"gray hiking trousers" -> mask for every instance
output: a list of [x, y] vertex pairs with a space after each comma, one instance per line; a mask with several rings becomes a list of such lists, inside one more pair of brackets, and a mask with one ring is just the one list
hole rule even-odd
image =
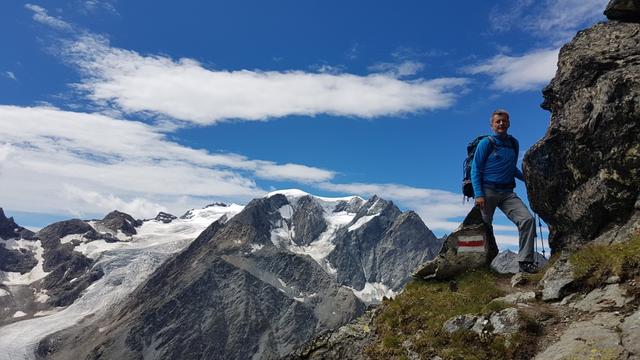
[[522, 200], [513, 191], [504, 192], [500, 192], [484, 187], [485, 197], [485, 205], [481, 212], [485, 223], [491, 225], [496, 207], [500, 208], [511, 221], [517, 225], [519, 233], [519, 247], [518, 262], [534, 262], [534, 249], [536, 233], [535, 220]]

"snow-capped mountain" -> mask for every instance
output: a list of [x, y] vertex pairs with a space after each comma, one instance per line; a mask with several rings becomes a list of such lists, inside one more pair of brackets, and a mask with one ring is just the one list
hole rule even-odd
[[[31, 266], [21, 270], [0, 268], [0, 350], [0, 359], [25, 359], [34, 358], [34, 352], [39, 341], [46, 336], [72, 326], [89, 315], [99, 315], [114, 308], [157, 268], [167, 258], [187, 246], [211, 223], [224, 216], [232, 217], [243, 209], [241, 205], [231, 204], [214, 206], [187, 212], [183, 217], [167, 223], [154, 219], [140, 222], [123, 213], [113, 212], [102, 220], [84, 221], [75, 219], [54, 223], [40, 230], [31, 240], [14, 237], [0, 240], [0, 251], [5, 248], [16, 253], [33, 255]], [[127, 225], [134, 225], [135, 233], [127, 234], [130, 229]], [[68, 303], [59, 303], [60, 299]]]
[[[93, 280], [71, 305], [39, 314], [25, 311], [27, 319], [0, 327], [0, 347], [11, 349], [13, 355], [31, 356], [37, 344], [38, 353], [49, 358], [64, 358], [75, 355], [124, 359], [141, 357], [158, 358], [277, 358], [290, 352], [319, 332], [345, 323], [361, 313], [368, 302], [375, 302], [400, 290], [415, 267], [435, 255], [441, 244], [415, 213], [401, 211], [392, 203], [376, 196], [366, 200], [355, 196], [343, 198], [322, 198], [296, 190], [283, 190], [255, 199], [245, 206], [216, 204], [199, 210], [192, 210], [179, 218], [161, 213], [153, 220], [137, 221], [123, 213], [109, 214], [104, 220], [84, 222], [89, 228], [58, 236], [60, 244], [72, 248], [72, 253], [91, 259], [91, 265], [70, 284], [93, 272]], [[47, 261], [47, 249], [34, 269]], [[34, 270], [37, 277], [49, 270]], [[52, 297], [50, 289], [39, 295]]]

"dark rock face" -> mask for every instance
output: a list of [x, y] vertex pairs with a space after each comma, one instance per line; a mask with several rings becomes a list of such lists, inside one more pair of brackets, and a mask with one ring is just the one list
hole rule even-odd
[[638, 208], [633, 208], [639, 199], [640, 187], [640, 24], [616, 22], [598, 24], [580, 33], [561, 49], [556, 77], [544, 91], [545, 102], [541, 106], [553, 113], [547, 134], [526, 153], [523, 166], [527, 182], [529, 199], [533, 208], [550, 226], [550, 246], [554, 252], [564, 248], [574, 249], [608, 231], [624, 227], [629, 234], [638, 228]]
[[[399, 290], [408, 282], [410, 273], [420, 264], [426, 260], [434, 257], [440, 247], [441, 243], [414, 212], [403, 213], [391, 202], [373, 196], [360, 208], [350, 226], [340, 229], [336, 235], [335, 243], [337, 247], [328, 255], [328, 260], [337, 271], [337, 282], [359, 290], [363, 289], [366, 283], [384, 283], [390, 285], [391, 290]], [[366, 216], [373, 217], [358, 227], [358, 221], [365, 220]]]
[[[12, 249], [7, 249], [4, 244], [0, 243], [0, 271], [11, 272], [18, 272], [23, 274], [29, 271], [38, 264], [33, 252], [23, 249], [18, 250]], [[16, 224], [13, 218], [8, 218], [6, 217], [2, 208], [0, 208], [0, 239], [24, 239], [33, 240], [35, 236], [33, 232]]]
[[170, 223], [174, 220], [178, 218], [177, 217], [171, 214], [163, 212], [159, 212], [157, 216], [156, 215], [155, 220], [165, 223]]
[[326, 230], [327, 226], [323, 216], [323, 209], [313, 200], [311, 196], [303, 196], [298, 203], [299, 209], [293, 214], [292, 221], [292, 225], [295, 230], [294, 242], [299, 245], [307, 245], [317, 238], [322, 232]]
[[89, 285], [104, 275], [100, 269], [92, 269], [94, 261], [79, 252], [74, 251], [75, 244], [71, 243], [61, 243], [60, 239], [68, 235], [77, 234], [86, 235], [88, 239], [96, 239], [104, 237], [84, 221], [77, 219], [72, 219], [52, 224], [40, 230], [35, 236], [41, 241], [44, 248], [43, 261], [43, 270], [50, 273], [42, 281], [42, 287], [48, 290], [49, 297], [47, 303], [53, 306], [64, 306], [69, 305], [79, 297], [82, 291], [86, 289]]
[[0, 244], [0, 271], [11, 272], [18, 272], [22, 274], [29, 272], [36, 266], [38, 262], [35, 258], [32, 252], [22, 249], [18, 250], [12, 249], [6, 249], [4, 244]]
[[37, 238], [41, 240], [45, 249], [56, 247], [59, 243], [60, 238], [73, 234], [82, 234], [94, 230], [89, 224], [79, 219], [72, 219], [54, 223], [42, 229], [36, 234]]
[[112, 231], [115, 232], [121, 231], [128, 236], [131, 236], [137, 234], [137, 232], [135, 228], [142, 225], [142, 221], [134, 219], [133, 217], [125, 213], [115, 210], [105, 216], [99, 223], [103, 226]]
[[630, 21], [635, 22], [640, 22], [640, 0], [611, 0], [608, 5], [604, 13], [610, 20]]
[[24, 239], [33, 240], [34, 233], [31, 231], [23, 227], [16, 224], [13, 217], [7, 218], [2, 208], [0, 208], [0, 238], [5, 239], [20, 238]]

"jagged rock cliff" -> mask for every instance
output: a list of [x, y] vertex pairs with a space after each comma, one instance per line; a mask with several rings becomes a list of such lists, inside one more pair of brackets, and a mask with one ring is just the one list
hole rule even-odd
[[640, 24], [614, 21], [598, 24], [580, 33], [560, 51], [557, 75], [545, 90], [543, 107], [551, 112], [551, 122], [546, 135], [525, 154], [523, 166], [527, 182], [528, 197], [533, 209], [549, 224], [551, 231], [549, 242], [553, 251], [576, 248], [599, 237], [604, 241], [625, 240], [639, 225], [640, 195]]

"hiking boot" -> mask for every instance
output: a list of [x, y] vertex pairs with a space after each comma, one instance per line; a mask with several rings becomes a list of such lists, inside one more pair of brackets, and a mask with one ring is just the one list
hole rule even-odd
[[532, 262], [519, 262], [519, 272], [529, 273], [530, 274], [534, 274], [538, 272], [539, 270], [538, 266]]

